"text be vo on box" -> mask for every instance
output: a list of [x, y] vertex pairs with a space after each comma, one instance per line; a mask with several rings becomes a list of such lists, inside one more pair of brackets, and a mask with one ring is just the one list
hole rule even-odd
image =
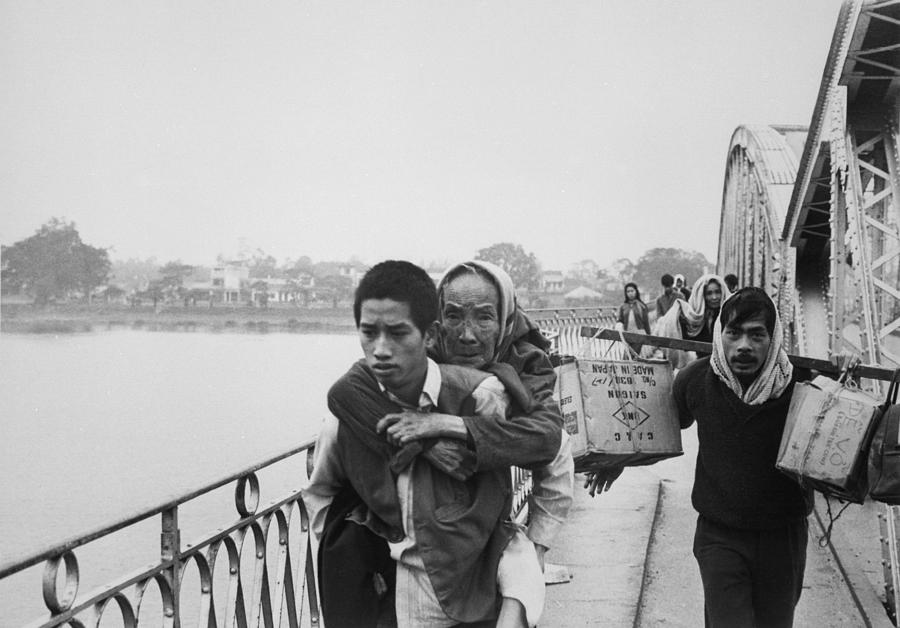
[[828, 378], [820, 376], [809, 382], [802, 382], [795, 385], [775, 466], [824, 493], [862, 504], [867, 490], [865, 468], [871, 434], [880, 413], [880, 402], [864, 392], [847, 388]]

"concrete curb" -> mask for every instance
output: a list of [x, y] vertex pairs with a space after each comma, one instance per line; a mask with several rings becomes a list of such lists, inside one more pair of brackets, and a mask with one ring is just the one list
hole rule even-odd
[[657, 526], [657, 522], [659, 518], [663, 506], [661, 498], [662, 492], [661, 480], [658, 480], [656, 505], [650, 527], [650, 534], [648, 535], [646, 547], [644, 549], [644, 567], [642, 571], [641, 581], [632, 628], [639, 628], [642, 620], [642, 613], [643, 601], [647, 580], [650, 548], [653, 542], [653, 533]]
[[575, 499], [567, 521], [547, 558], [548, 562], [564, 564], [572, 574], [571, 582], [548, 586], [544, 612], [540, 623], [540, 627], [603, 626], [614, 628], [634, 626], [637, 621], [644, 587], [647, 554], [659, 504], [660, 479], [648, 470], [639, 467], [628, 469], [609, 491], [592, 499], [583, 488], [583, 476], [576, 476]]
[[[837, 526], [833, 526], [828, 546], [835, 563], [849, 590], [852, 598], [867, 628], [894, 628], [894, 624], [889, 619], [885, 608], [859, 562], [852, 545], [843, 533]], [[810, 528], [810, 543], [817, 543], [828, 527], [828, 517], [823, 504], [824, 499], [820, 495], [816, 494], [813, 520], [817, 523]]]

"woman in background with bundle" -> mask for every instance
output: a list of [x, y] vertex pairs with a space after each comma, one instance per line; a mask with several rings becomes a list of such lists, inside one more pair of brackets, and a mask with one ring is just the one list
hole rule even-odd
[[[711, 343], [714, 324], [718, 316], [721, 305], [731, 294], [722, 278], [714, 274], [706, 274], [699, 278], [695, 283], [691, 292], [691, 298], [687, 301], [680, 300], [657, 322], [656, 335], [673, 338], [681, 338]], [[694, 353], [675, 349], [668, 349], [665, 354], [675, 369], [682, 368], [695, 357]]]
[[[620, 306], [618, 311], [617, 328], [628, 332], [644, 334], [651, 334], [648, 308], [641, 298], [637, 284], [633, 282], [627, 282], [624, 287], [625, 300]], [[640, 352], [642, 346], [637, 343], [628, 343], [635, 352]]]

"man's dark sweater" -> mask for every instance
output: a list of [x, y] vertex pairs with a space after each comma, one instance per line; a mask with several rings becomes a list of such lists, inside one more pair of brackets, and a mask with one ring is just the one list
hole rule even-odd
[[697, 422], [699, 446], [692, 497], [693, 506], [702, 515], [718, 523], [739, 529], [758, 530], [778, 528], [805, 518], [812, 510], [812, 489], [802, 489], [795, 481], [775, 468], [776, 458], [797, 373], [789, 387], [780, 397], [755, 406], [745, 404], [713, 373], [709, 357], [695, 360], [677, 374], [673, 390], [682, 430]]

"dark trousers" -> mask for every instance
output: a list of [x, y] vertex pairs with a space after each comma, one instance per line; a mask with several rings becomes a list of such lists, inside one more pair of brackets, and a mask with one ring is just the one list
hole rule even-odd
[[794, 609], [801, 596], [806, 559], [808, 528], [806, 519], [775, 530], [741, 530], [718, 524], [700, 515], [698, 519], [694, 542], [693, 551], [698, 562], [704, 590], [704, 609], [707, 628], [790, 628], [793, 622]]

